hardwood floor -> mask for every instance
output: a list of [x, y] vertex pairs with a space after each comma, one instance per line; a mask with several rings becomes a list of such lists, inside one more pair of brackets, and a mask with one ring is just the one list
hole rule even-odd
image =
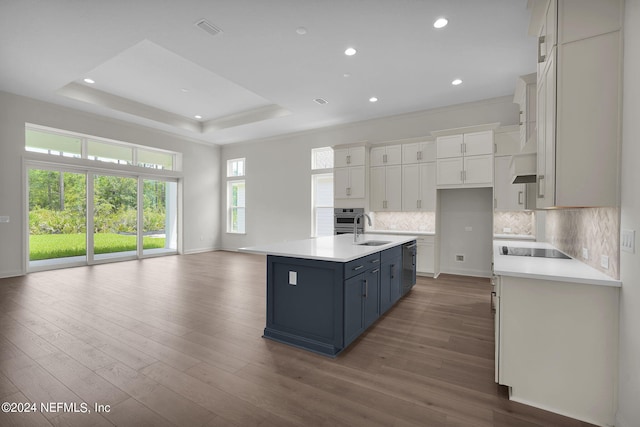
[[[265, 324], [265, 257], [224, 251], [183, 256], [174, 256], [29, 274], [23, 277], [0, 280], [0, 402], [37, 403], [36, 413], [0, 413], [1, 426], [230, 426], [318, 426], [494, 426], [523, 427], [546, 426], [587, 426], [588, 424], [508, 401], [505, 388], [494, 384], [493, 327], [488, 280], [444, 275], [437, 279], [420, 278], [412, 291], [335, 360], [260, 338]], [[76, 403], [78, 412], [60, 406], [57, 412], [41, 412], [40, 403]], [[108, 411], [96, 412], [93, 404], [108, 405]]]

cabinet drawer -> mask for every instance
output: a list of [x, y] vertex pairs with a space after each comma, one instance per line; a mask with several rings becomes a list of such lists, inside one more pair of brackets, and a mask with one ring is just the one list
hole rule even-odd
[[346, 263], [345, 265], [344, 278], [347, 279], [351, 277], [361, 273], [380, 264], [380, 253], [375, 253]]

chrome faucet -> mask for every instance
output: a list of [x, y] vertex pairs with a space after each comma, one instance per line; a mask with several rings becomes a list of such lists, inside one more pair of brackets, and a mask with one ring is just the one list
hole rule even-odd
[[[371, 218], [365, 213], [358, 213], [354, 218], [354, 243], [357, 243], [358, 239], [358, 228], [357, 226], [359, 217], [366, 217], [368, 221], [369, 226], [372, 226]], [[364, 226], [363, 228], [363, 235], [364, 233]]]

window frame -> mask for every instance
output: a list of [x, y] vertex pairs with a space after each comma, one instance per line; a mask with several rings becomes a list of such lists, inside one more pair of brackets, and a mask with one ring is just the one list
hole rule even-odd
[[[227, 222], [226, 232], [230, 234], [246, 234], [246, 180], [242, 179], [231, 179], [227, 181]], [[242, 184], [244, 188], [244, 203], [241, 205], [233, 205], [233, 186], [237, 185]], [[243, 216], [242, 231], [240, 228], [234, 229], [233, 224], [233, 211], [242, 210], [244, 214]]]

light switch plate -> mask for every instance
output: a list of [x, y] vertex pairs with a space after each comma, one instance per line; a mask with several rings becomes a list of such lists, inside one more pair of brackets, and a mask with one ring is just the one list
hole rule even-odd
[[601, 267], [605, 269], [609, 269], [609, 257], [605, 255], [601, 255]]
[[289, 271], [289, 284], [294, 286], [297, 285], [297, 272], [295, 271]]
[[626, 252], [635, 253], [635, 230], [623, 229], [621, 233], [621, 250]]
[[582, 248], [582, 257], [584, 260], [588, 260], [589, 259], [589, 255], [588, 250], [587, 248]]
[[9, 223], [10, 221], [10, 217], [8, 216], [0, 216], [0, 223]]

